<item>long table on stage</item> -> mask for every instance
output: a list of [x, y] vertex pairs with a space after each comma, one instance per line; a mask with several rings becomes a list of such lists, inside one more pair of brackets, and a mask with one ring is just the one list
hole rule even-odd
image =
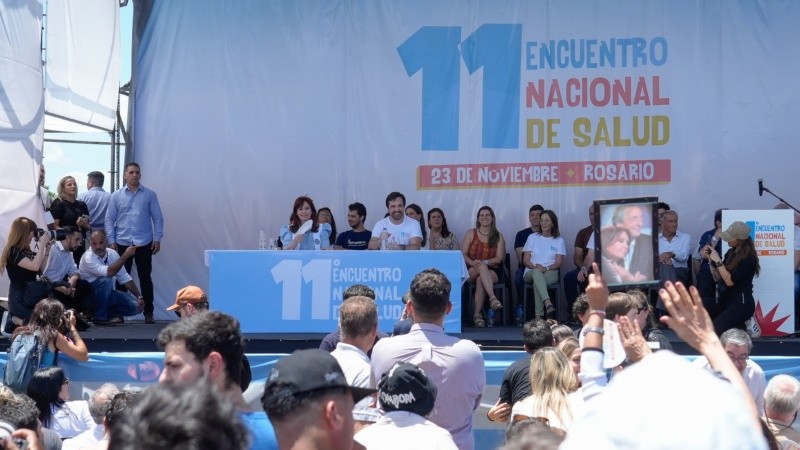
[[403, 311], [402, 295], [407, 291], [414, 276], [424, 269], [435, 268], [446, 274], [452, 285], [450, 296], [453, 308], [445, 320], [445, 331], [450, 332], [461, 332], [461, 287], [465, 270], [461, 251], [357, 251], [207, 250], [206, 263], [209, 268], [209, 294], [215, 309], [231, 314], [240, 320], [242, 331], [246, 333], [289, 333], [330, 332], [338, 327], [338, 312], [344, 290], [354, 284], [364, 284], [375, 289], [380, 331], [390, 332]]

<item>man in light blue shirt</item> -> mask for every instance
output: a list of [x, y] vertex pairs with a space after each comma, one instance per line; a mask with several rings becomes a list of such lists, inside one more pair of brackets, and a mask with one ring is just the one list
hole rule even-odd
[[151, 276], [152, 266], [152, 256], [160, 251], [160, 242], [163, 236], [163, 217], [156, 193], [140, 184], [141, 174], [139, 165], [133, 161], [125, 165], [124, 176], [125, 186], [112, 194], [107, 208], [105, 220], [105, 229], [110, 247], [122, 255], [129, 246], [137, 246], [135, 256], [124, 263], [126, 270], [130, 274], [135, 261], [145, 305], [144, 309], [145, 323], [153, 325], [154, 294]]
[[103, 189], [104, 179], [103, 173], [98, 171], [92, 171], [87, 176], [87, 191], [79, 194], [78, 199], [86, 203], [89, 211], [90, 221], [90, 226], [92, 230], [104, 229], [105, 217], [109, 201], [111, 194]]

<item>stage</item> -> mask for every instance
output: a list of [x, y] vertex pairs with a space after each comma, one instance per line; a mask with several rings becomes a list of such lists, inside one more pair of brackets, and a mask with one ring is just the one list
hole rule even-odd
[[[112, 352], [158, 352], [156, 341], [159, 331], [170, 322], [160, 321], [153, 325], [147, 325], [140, 321], [133, 321], [113, 327], [102, 327], [94, 326], [80, 333], [91, 353]], [[326, 333], [245, 333], [246, 352], [254, 354], [265, 353], [289, 353], [297, 349], [316, 348]], [[478, 344], [484, 352], [522, 350], [521, 327], [508, 326], [489, 328], [466, 328], [460, 333], [454, 334], [462, 338], [472, 340]], [[754, 340], [753, 356], [800, 356], [800, 338], [793, 337], [783, 338], [760, 338]], [[697, 354], [669, 329], [663, 331], [670, 341], [675, 352], [682, 355], [695, 355]], [[8, 338], [0, 338], [0, 350], [5, 351], [9, 344]]]

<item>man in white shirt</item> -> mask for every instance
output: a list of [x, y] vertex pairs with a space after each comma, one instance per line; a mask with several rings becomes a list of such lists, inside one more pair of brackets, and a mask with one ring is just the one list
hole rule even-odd
[[[343, 302], [339, 310], [340, 315], [339, 324], [341, 339], [336, 348], [331, 354], [337, 361], [341, 367], [348, 384], [352, 386], [375, 389], [375, 380], [371, 371], [371, 363], [367, 353], [374, 345], [378, 325], [377, 306], [371, 298], [363, 296], [355, 296], [347, 299]], [[353, 411], [356, 432], [368, 424], [375, 422], [378, 415], [376, 409], [369, 407], [372, 403], [372, 397], [366, 397], [355, 405]]]
[[[107, 240], [105, 231], [101, 229], [92, 232], [90, 236], [91, 252], [85, 252], [81, 259], [80, 268], [80, 275], [91, 284], [94, 300], [94, 325], [111, 326], [121, 322], [120, 318], [137, 314], [141, 312], [144, 304], [144, 299], [124, 266], [125, 262], [135, 254], [137, 246], [129, 246], [121, 257], [116, 251], [106, 247]], [[126, 288], [128, 292], [115, 290], [115, 281]]]
[[667, 210], [662, 214], [661, 226], [662, 230], [658, 237], [658, 249], [659, 253], [658, 257], [662, 284], [667, 280], [673, 282], [680, 281], [686, 285], [689, 285], [690, 275], [688, 263], [691, 253], [691, 237], [686, 233], [678, 231], [678, 215], [675, 211]]
[[453, 450], [457, 449], [452, 437], [448, 431], [425, 418], [433, 409], [437, 394], [436, 386], [419, 367], [408, 363], [396, 363], [390, 370], [382, 375], [379, 385], [378, 404], [383, 413], [382, 417], [374, 424], [358, 432], [353, 438], [368, 450], [373, 449], [389, 450], [426, 449]]
[[406, 200], [403, 194], [396, 192], [391, 192], [386, 199], [386, 205], [388, 212], [388, 216], [377, 222], [372, 231], [372, 235], [368, 247], [371, 250], [385, 249], [390, 250], [418, 250], [421, 248], [422, 236], [420, 225], [418, 221], [410, 218], [405, 215], [405, 204]]
[[105, 435], [104, 418], [113, 398], [119, 391], [117, 387], [111, 383], [106, 383], [101, 386], [91, 396], [89, 402], [89, 411], [96, 425], [95, 427], [80, 434], [74, 437], [63, 441], [62, 450], [79, 450], [102, 441]]
[[439, 394], [436, 400], [436, 407], [429, 420], [450, 431], [459, 449], [468, 450], [474, 449], [474, 439], [472, 431], [472, 418], [474, 410], [478, 407], [485, 388], [485, 370], [482, 352], [474, 342], [445, 334], [443, 329], [445, 317], [453, 309], [450, 300], [451, 283], [443, 273], [436, 269], [426, 269], [415, 276], [410, 286], [409, 301], [406, 306], [414, 323], [407, 334], [379, 340], [372, 352], [373, 374], [377, 379], [398, 362], [408, 362], [416, 365], [425, 371], [437, 387]]
[[[750, 337], [744, 330], [736, 329], [731, 329], [724, 332], [720, 337], [721, 344], [732, 361], [741, 374], [753, 398], [758, 409], [759, 415], [764, 415], [764, 393], [766, 386], [766, 378], [764, 372], [761, 367], [750, 359], [749, 356], [752, 350], [752, 341]], [[693, 363], [707, 368], [711, 367], [705, 357], [701, 357], [696, 359]]]
[[766, 387], [764, 396], [765, 400], [764, 413], [765, 421], [783, 449], [791, 448], [797, 448], [800, 441], [800, 432], [792, 426], [800, 407], [800, 382], [794, 377], [784, 374], [780, 374], [773, 377]]
[[83, 244], [83, 238], [78, 228], [71, 226], [66, 226], [57, 232], [64, 232], [66, 237], [58, 241], [51, 247], [46, 268], [42, 275], [52, 282], [59, 285], [53, 288], [53, 296], [63, 303], [65, 307], [74, 309], [78, 312], [89, 312], [93, 309], [91, 303], [91, 285], [86, 281], [81, 279], [78, 268], [73, 258], [73, 251]]

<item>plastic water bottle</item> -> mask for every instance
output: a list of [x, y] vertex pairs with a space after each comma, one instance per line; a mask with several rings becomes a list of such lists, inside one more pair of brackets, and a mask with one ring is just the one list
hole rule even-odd
[[489, 308], [486, 315], [486, 326], [489, 327], [494, 327], [494, 324], [495, 312], [493, 309]]
[[264, 228], [261, 228], [259, 234], [259, 250], [266, 250], [267, 248], [267, 237]]
[[387, 237], [386, 237], [388, 233], [386, 227], [384, 227], [380, 235], [380, 250], [387, 250], [388, 246], [387, 241]]
[[523, 324], [524, 320], [523, 313], [524, 315], [523, 307], [520, 302], [517, 306], [515, 312], [515, 321], [518, 326], [524, 325]]

